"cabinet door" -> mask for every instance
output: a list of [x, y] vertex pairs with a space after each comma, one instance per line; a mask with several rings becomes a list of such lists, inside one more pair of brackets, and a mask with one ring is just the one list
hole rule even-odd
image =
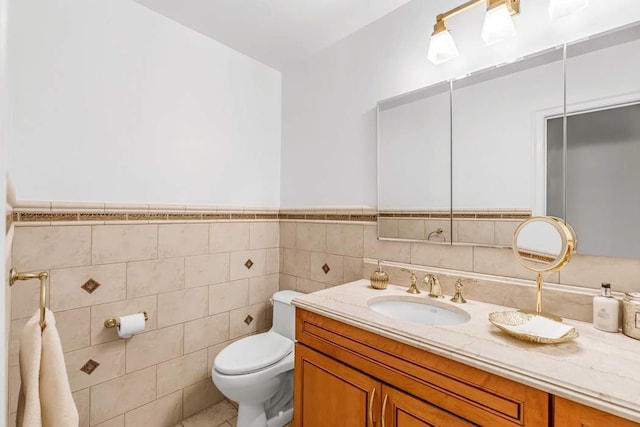
[[475, 425], [467, 421], [428, 403], [411, 396], [389, 386], [383, 385], [382, 388], [383, 401], [382, 406], [382, 416], [384, 420], [381, 427], [426, 427], [430, 426], [437, 427], [469, 427]]
[[639, 424], [587, 406], [558, 397], [554, 395], [554, 421], [553, 425], [556, 427], [601, 427], [605, 426], [618, 427], [639, 427]]
[[294, 372], [295, 380], [295, 389], [294, 426], [302, 427], [375, 427], [379, 421], [380, 407], [381, 384], [376, 380], [358, 371], [308, 348], [300, 344], [296, 344], [296, 359]]

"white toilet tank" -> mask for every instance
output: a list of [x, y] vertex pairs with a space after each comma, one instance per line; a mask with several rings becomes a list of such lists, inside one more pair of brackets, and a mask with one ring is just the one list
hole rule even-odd
[[283, 336], [295, 341], [295, 307], [291, 303], [292, 300], [297, 297], [303, 295], [303, 293], [290, 290], [275, 292], [272, 297], [273, 301], [273, 323], [272, 330]]

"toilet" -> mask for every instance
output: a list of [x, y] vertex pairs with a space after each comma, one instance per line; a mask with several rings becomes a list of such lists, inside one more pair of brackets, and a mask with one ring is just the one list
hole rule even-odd
[[215, 358], [212, 370], [212, 380], [221, 393], [231, 400], [239, 403], [237, 427], [282, 427], [292, 420], [293, 413], [293, 383], [295, 324], [295, 308], [291, 303], [292, 299], [303, 294], [295, 291], [288, 290], [276, 292], [273, 296], [273, 327], [267, 332], [245, 337], [225, 347]]

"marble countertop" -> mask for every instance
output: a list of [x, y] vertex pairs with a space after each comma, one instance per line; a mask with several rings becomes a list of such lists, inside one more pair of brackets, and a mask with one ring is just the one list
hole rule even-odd
[[368, 300], [383, 296], [396, 296], [402, 298], [431, 300], [424, 292], [416, 296], [408, 294], [405, 287], [391, 285], [385, 290], [376, 290], [370, 287], [368, 280], [360, 280], [295, 298], [293, 305], [363, 329], [533, 387], [640, 423], [640, 341], [627, 337], [621, 333], [608, 333], [597, 330], [589, 323], [565, 319], [564, 323], [574, 326], [580, 335], [577, 339], [562, 344], [546, 345], [528, 343], [509, 336], [500, 331], [488, 321], [488, 313], [495, 311], [511, 311], [515, 308], [468, 300], [467, 304], [453, 304], [448, 297], [437, 301], [465, 310], [471, 317], [470, 322], [453, 326], [427, 325], [385, 317], [368, 309]]

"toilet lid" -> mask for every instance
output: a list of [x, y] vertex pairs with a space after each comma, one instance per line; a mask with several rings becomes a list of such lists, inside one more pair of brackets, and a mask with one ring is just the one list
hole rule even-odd
[[248, 373], [260, 370], [279, 361], [292, 352], [294, 343], [287, 338], [274, 332], [266, 332], [241, 339], [224, 348], [216, 357], [214, 363], [215, 370], [223, 374], [234, 375]]

